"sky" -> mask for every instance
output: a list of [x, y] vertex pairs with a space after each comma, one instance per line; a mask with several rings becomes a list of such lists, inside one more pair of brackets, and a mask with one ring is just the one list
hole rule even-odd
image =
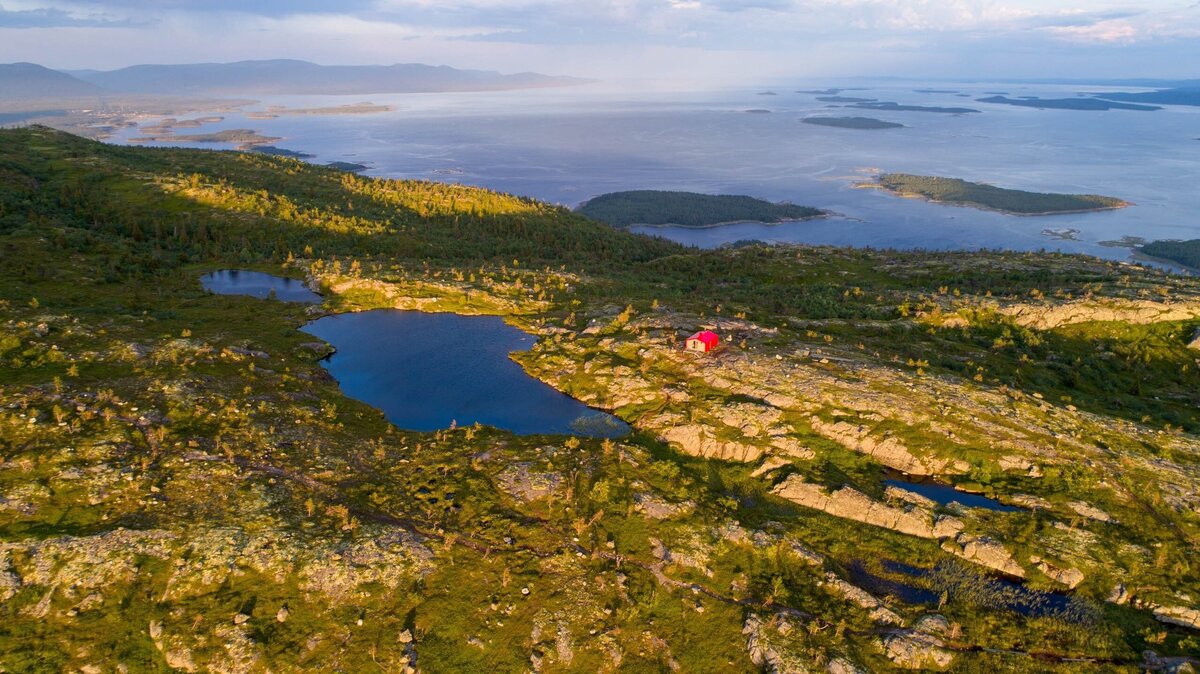
[[340, 0], [0, 0], [0, 62], [29, 61], [59, 69], [111, 69], [141, 63], [221, 62], [268, 58], [299, 58], [325, 64], [429, 63], [509, 72], [530, 71], [617, 81], [656, 80], [713, 84], [750, 83], [859, 76], [908, 76], [920, 78], [1200, 78], [1200, 0]]

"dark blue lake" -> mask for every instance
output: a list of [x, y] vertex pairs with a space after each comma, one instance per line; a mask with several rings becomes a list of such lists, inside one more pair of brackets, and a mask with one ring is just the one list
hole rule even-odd
[[946, 505], [953, 502], [957, 502], [964, 506], [982, 508], [1002, 512], [1016, 512], [1022, 509], [1004, 504], [994, 499], [957, 490], [951, 486], [930, 482], [913, 482], [897, 479], [886, 479], [884, 484], [917, 493], [940, 504]]
[[203, 275], [200, 279], [202, 285], [206, 290], [218, 294], [251, 296], [264, 299], [273, 296], [277, 299], [290, 302], [317, 303], [323, 302], [321, 296], [311, 290], [300, 281], [259, 272], [240, 270], [220, 270]]
[[347, 395], [382, 410], [390, 421], [403, 429], [429, 431], [479, 423], [523, 434], [565, 434], [618, 438], [630, 430], [620, 419], [589, 407], [525, 373], [509, 356], [509, 352], [529, 350], [537, 338], [505, 323], [498, 317], [392, 310], [377, 310], [323, 317], [301, 329], [332, 344], [338, 351], [323, 362]]

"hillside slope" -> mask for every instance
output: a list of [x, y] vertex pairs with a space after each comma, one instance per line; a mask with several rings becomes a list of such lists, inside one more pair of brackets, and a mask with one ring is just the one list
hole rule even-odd
[[100, 95], [105, 92], [102, 88], [64, 73], [31, 63], [0, 64], [0, 98], [5, 100], [28, 99], [63, 98]]
[[336, 95], [454, 91], [481, 91], [564, 86], [584, 81], [572, 78], [547, 76], [535, 73], [504, 74], [492, 71], [467, 70], [421, 64], [398, 64], [387, 66], [325, 66], [304, 61], [280, 59], [216, 63], [157, 65], [136, 65], [112, 71], [79, 71], [75, 74], [83, 80], [112, 91], [141, 94], [254, 96], [289, 94]]

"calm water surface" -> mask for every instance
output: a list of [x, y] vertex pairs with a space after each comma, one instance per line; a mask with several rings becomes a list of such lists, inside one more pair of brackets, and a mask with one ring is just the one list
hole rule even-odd
[[322, 297], [311, 290], [300, 281], [259, 272], [242, 270], [219, 270], [201, 276], [200, 281], [205, 289], [216, 294], [237, 295], [245, 295], [260, 298], [273, 297], [285, 301], [308, 303], [322, 303]]
[[[974, 83], [926, 87], [919, 83], [855, 82], [853, 96], [929, 106], [964, 106], [982, 110], [974, 114], [857, 110], [793, 91], [827, 86], [772, 87], [778, 96], [756, 96], [760, 88], [704, 92], [617, 92], [588, 86], [534, 91], [370, 96], [374, 102], [395, 105], [393, 112], [370, 115], [298, 115], [258, 121], [236, 113], [200, 132], [246, 127], [285, 138], [274, 144], [315, 155], [311, 162], [352, 161], [370, 165], [366, 175], [428, 179], [477, 185], [572, 206], [605, 192], [634, 189], [662, 189], [741, 194], [820, 207], [840, 213], [843, 217], [779, 225], [743, 224], [707, 229], [659, 228], [639, 230], [706, 248], [745, 239], [885, 248], [1053, 250], [1087, 253], [1118, 260], [1129, 259], [1130, 250], [1098, 245], [1127, 235], [1148, 238], [1200, 238], [1200, 141], [1200, 109], [1173, 105], [1157, 112], [1042, 110], [976, 102], [988, 91], [1002, 90], [1013, 96], [1065, 97], [1101, 88]], [[1111, 195], [1137, 204], [1119, 211], [1037, 217], [1018, 217], [898, 198], [878, 191], [853, 188], [873, 170], [959, 177], [1026, 190]], [[871, 131], [822, 127], [800, 122], [813, 115], [860, 115], [901, 123], [905, 128]], [[261, 104], [306, 107], [359, 102], [363, 97], [291, 97], [266, 98]], [[1063, 240], [1042, 234], [1044, 229], [1075, 229], [1077, 240]], [[138, 132], [126, 129], [112, 141], [125, 143]], [[968, 94], [919, 92], [925, 87]], [[768, 108], [771, 114], [746, 114], [751, 108]]]
[[338, 351], [323, 362], [346, 394], [382, 410], [390, 421], [403, 429], [429, 431], [479, 423], [523, 434], [563, 434], [616, 437], [626, 434], [630, 428], [615, 417], [593, 409], [526, 374], [520, 366], [509, 358], [509, 352], [529, 350], [537, 339], [494, 316], [463, 316], [454, 314], [391, 310], [379, 310], [322, 317], [301, 329], [332, 344]]
[[1100, 613], [1089, 600], [1066, 593], [1033, 589], [1020, 582], [1000, 577], [990, 577], [958, 562], [945, 563], [933, 568], [917, 567], [893, 560], [884, 560], [881, 565], [886, 572], [905, 578], [910, 582], [886, 578], [870, 573], [859, 562], [851, 563], [850, 569], [853, 579], [865, 588], [878, 594], [892, 594], [904, 601], [916, 604], [937, 602], [943, 590], [951, 602], [962, 601], [976, 605], [1007, 609], [1028, 617], [1054, 617], [1068, 622], [1085, 624], [1094, 622]]
[[1002, 512], [1018, 512], [1021, 508], [1004, 504], [994, 499], [979, 495], [956, 490], [951, 486], [928, 481], [916, 482], [897, 479], [886, 479], [884, 484], [917, 493], [940, 504], [946, 505], [955, 502], [967, 507], [975, 507]]

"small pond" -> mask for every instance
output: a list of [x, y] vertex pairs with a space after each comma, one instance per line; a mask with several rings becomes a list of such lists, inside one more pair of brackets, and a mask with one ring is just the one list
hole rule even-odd
[[311, 290], [301, 281], [253, 271], [231, 269], [212, 272], [201, 276], [200, 280], [203, 287], [210, 292], [227, 295], [245, 295], [264, 299], [271, 297], [285, 301], [307, 303], [322, 303], [322, 297]]
[[946, 505], [955, 502], [967, 507], [981, 508], [1001, 512], [1019, 512], [1021, 508], [1004, 504], [994, 499], [981, 495], [960, 491], [951, 486], [931, 481], [913, 481], [890, 477], [884, 481], [886, 485], [892, 486], [919, 494], [940, 504]]
[[523, 434], [568, 434], [597, 437], [618, 437], [626, 434], [630, 427], [615, 417], [591, 408], [532, 377], [508, 357], [510, 352], [529, 350], [537, 338], [507, 324], [499, 317], [393, 310], [378, 310], [327, 316], [306, 325], [302, 330], [330, 343], [338, 350], [322, 363], [338, 381], [345, 394], [382, 410], [390, 421], [403, 429], [429, 431], [479, 423]]
[[957, 601], [994, 610], [1009, 610], [1028, 617], [1051, 617], [1074, 623], [1090, 623], [1096, 619], [1098, 610], [1090, 601], [1069, 594], [1032, 589], [1023, 583], [1005, 578], [988, 576], [961, 562], [943, 562], [932, 568], [917, 567], [892, 560], [882, 560], [882, 571], [901, 579], [891, 579], [869, 572], [861, 562], [853, 562], [850, 567], [851, 578], [865, 589], [880, 595], [890, 594], [907, 603], [918, 604], [936, 604], [944, 592], [949, 601]]
[[[937, 604], [939, 600], [939, 594], [928, 587], [919, 587], [910, 582], [906, 582], [882, 576], [869, 571], [862, 562], [854, 561], [847, 568], [850, 581], [878, 597], [887, 596], [892, 596], [908, 604], [917, 605]], [[895, 574], [905, 573], [888, 566], [889, 562], [884, 561], [884, 569]], [[903, 574], [910, 577], [913, 573]]]

